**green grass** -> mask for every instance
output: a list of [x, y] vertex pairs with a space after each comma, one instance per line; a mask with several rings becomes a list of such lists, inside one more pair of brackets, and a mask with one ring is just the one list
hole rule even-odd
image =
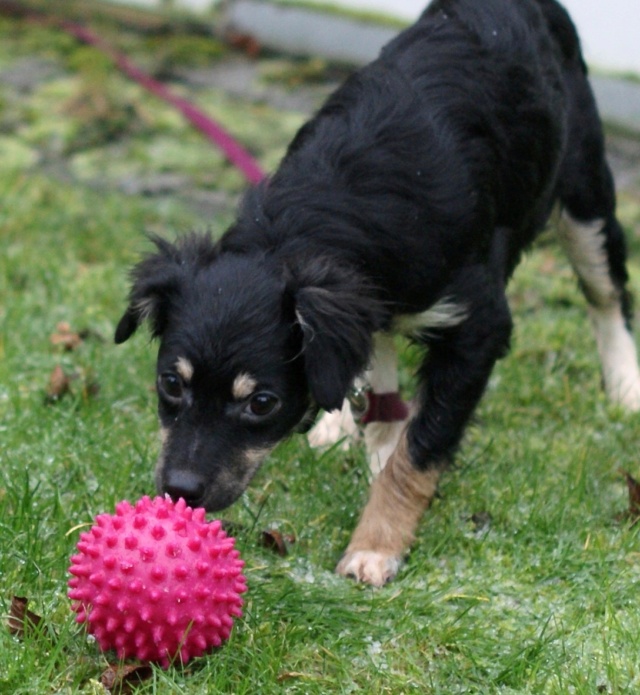
[[[423, 523], [415, 546], [397, 581], [380, 591], [352, 584], [332, 574], [367, 494], [366, 466], [362, 450], [312, 452], [301, 437], [281, 445], [242, 499], [223, 516], [245, 526], [237, 536], [249, 583], [245, 611], [225, 647], [182, 668], [156, 669], [137, 693], [543, 693], [636, 693], [640, 691], [638, 585], [640, 577], [639, 531], [617, 520], [628, 504], [621, 468], [639, 475], [640, 419], [611, 407], [600, 392], [597, 360], [581, 297], [561, 253], [545, 238], [526, 259], [509, 291], [517, 325], [511, 354], [499, 364], [455, 468], [444, 477], [441, 493]], [[0, 694], [103, 693], [97, 682], [108, 661], [74, 623], [66, 595], [67, 569], [81, 526], [125, 497], [131, 500], [153, 492], [153, 464], [157, 449], [153, 380], [154, 348], [143, 333], [119, 348], [110, 339], [125, 302], [127, 269], [145, 246], [143, 232], [150, 229], [167, 235], [205, 224], [220, 233], [229, 219], [202, 220], [178, 197], [125, 196], [114, 183], [125, 171], [179, 171], [201, 187], [235, 193], [241, 182], [213, 151], [165, 109], [105, 70], [116, 112], [134, 119], [116, 133], [78, 145], [78, 116], [63, 107], [83, 86], [81, 73], [64, 68], [73, 48], [48, 33], [35, 42], [27, 26], [0, 23], [0, 71], [24, 56], [45, 54], [63, 67], [59, 75], [18, 100], [1, 83], [1, 145], [18, 154], [0, 169], [0, 613], [6, 617], [12, 594], [29, 597], [31, 609], [45, 618], [44, 627], [20, 641], [0, 626]], [[206, 93], [199, 95], [247, 139], [266, 165], [274, 164], [301, 118]], [[626, 193], [619, 208], [631, 237], [633, 286], [640, 295], [640, 200], [634, 191]], [[48, 340], [61, 320], [92, 333], [78, 350], [64, 354]], [[294, 533], [297, 539], [284, 559], [259, 545], [256, 531], [272, 527]], [[49, 375], [56, 363], [74, 375], [71, 395], [47, 405], [44, 395]], [[67, 160], [73, 175], [68, 181], [39, 165], [42, 152]], [[95, 378], [101, 389], [89, 396], [82, 384]]]

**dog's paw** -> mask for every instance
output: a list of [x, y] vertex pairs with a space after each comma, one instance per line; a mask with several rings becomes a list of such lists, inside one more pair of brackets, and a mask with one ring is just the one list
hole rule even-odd
[[629, 380], [629, 383], [623, 385], [614, 399], [624, 408], [631, 412], [640, 412], [640, 377], [633, 380]]
[[633, 391], [629, 391], [624, 394], [620, 399], [620, 404], [626, 409], [631, 412], [640, 412], [640, 384], [638, 384]]
[[605, 390], [610, 400], [624, 409], [631, 412], [636, 412], [640, 411], [640, 378], [637, 367], [635, 367], [635, 373], [618, 374], [613, 376], [609, 374], [605, 376]]
[[357, 438], [358, 434], [358, 427], [353, 417], [350, 406], [346, 400], [341, 410], [324, 413], [318, 422], [309, 432], [307, 436], [310, 445], [315, 448], [320, 448], [333, 445], [342, 440], [341, 449], [348, 450], [352, 440]]
[[336, 573], [340, 575], [354, 579], [359, 582], [366, 583], [376, 587], [381, 587], [395, 578], [402, 563], [402, 558], [397, 556], [376, 551], [366, 550], [346, 552], [336, 568]]

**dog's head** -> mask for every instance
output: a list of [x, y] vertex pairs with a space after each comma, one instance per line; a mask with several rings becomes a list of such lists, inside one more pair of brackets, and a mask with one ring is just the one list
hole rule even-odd
[[159, 491], [214, 512], [231, 504], [245, 489], [263, 460], [279, 441], [308, 422], [319, 407], [329, 410], [339, 408], [352, 380], [365, 368], [371, 348], [371, 336], [381, 320], [379, 307], [355, 276], [327, 260], [299, 261], [294, 265], [280, 262], [266, 253], [238, 254], [223, 252], [206, 236], [189, 236], [174, 244], [154, 238], [158, 250], [141, 261], [133, 270], [129, 306], [116, 328], [115, 342], [125, 342], [145, 319], [160, 344], [157, 365], [157, 390], [163, 443], [155, 477]]

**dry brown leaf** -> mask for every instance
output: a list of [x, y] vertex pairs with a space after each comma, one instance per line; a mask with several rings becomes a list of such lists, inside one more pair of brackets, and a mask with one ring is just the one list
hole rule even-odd
[[285, 535], [278, 531], [273, 529], [266, 530], [261, 533], [261, 545], [266, 548], [272, 550], [282, 557], [285, 557], [288, 553], [287, 543], [295, 543], [295, 536], [291, 534]]
[[628, 472], [624, 471], [628, 490], [629, 500], [629, 504], [627, 516], [630, 521], [635, 524], [640, 518], [640, 483], [633, 478]]
[[70, 391], [70, 378], [65, 373], [62, 367], [58, 364], [54, 368], [49, 377], [49, 382], [46, 392], [47, 400], [51, 402], [57, 401]]
[[46, 391], [46, 397], [45, 399], [47, 403], [55, 403], [62, 399], [66, 394], [71, 392], [71, 386], [74, 381], [76, 382], [77, 392], [85, 402], [99, 395], [100, 386], [91, 369], [80, 369], [76, 370], [71, 374], [67, 374], [59, 363], [52, 371], [49, 377], [49, 382]]
[[83, 338], [79, 333], [72, 330], [70, 324], [67, 322], [61, 322], [57, 324], [56, 330], [57, 331], [50, 336], [50, 341], [54, 346], [62, 348], [67, 351], [72, 351], [78, 348], [83, 342]]
[[42, 621], [42, 617], [31, 611], [27, 607], [29, 599], [24, 597], [13, 596], [10, 607], [8, 621], [7, 621], [9, 632], [14, 635], [22, 639], [26, 630], [37, 628]]
[[133, 692], [142, 682], [152, 677], [153, 671], [149, 664], [137, 663], [124, 665], [120, 664], [110, 665], [103, 673], [100, 680], [101, 684], [109, 691], [121, 695], [126, 695]]
[[[288, 554], [288, 545], [296, 543], [296, 536], [293, 534], [286, 534], [274, 529], [266, 529], [259, 532], [258, 544], [263, 547], [273, 551], [283, 558]], [[247, 526], [230, 520], [220, 520], [224, 531], [231, 536], [236, 536], [241, 533], [247, 533], [249, 530]]]

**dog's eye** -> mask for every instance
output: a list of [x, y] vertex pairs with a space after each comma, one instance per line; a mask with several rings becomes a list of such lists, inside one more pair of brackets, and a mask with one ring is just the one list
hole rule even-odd
[[159, 375], [158, 384], [160, 392], [171, 401], [178, 401], [182, 400], [184, 387], [183, 382], [180, 376], [172, 372], [166, 372]]
[[263, 418], [274, 413], [280, 407], [280, 399], [275, 395], [268, 392], [259, 392], [251, 397], [245, 409], [249, 414], [255, 418]]

